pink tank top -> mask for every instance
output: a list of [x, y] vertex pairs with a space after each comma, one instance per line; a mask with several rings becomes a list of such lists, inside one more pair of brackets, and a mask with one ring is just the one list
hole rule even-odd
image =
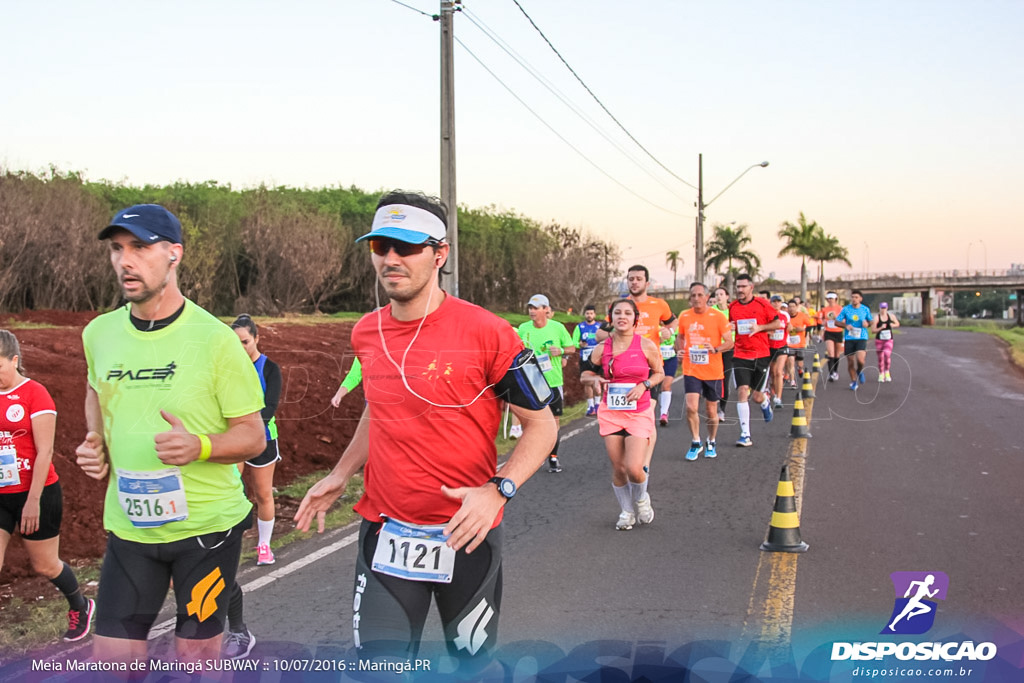
[[[639, 384], [650, 377], [650, 365], [641, 347], [643, 336], [636, 334], [628, 348], [624, 351], [612, 357], [611, 353], [612, 345], [610, 337], [606, 343], [605, 351], [602, 355], [603, 376], [613, 383], [620, 383]], [[637, 402], [636, 412], [646, 411], [650, 406], [650, 394], [648, 390], [643, 395]]]

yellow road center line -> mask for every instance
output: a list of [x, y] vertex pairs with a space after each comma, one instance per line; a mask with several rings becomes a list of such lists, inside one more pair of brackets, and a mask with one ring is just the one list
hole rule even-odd
[[[762, 644], [775, 647], [788, 645], [791, 640], [799, 553], [773, 552], [761, 552], [756, 570], [744, 626], [744, 638], [756, 637]], [[791, 481], [787, 487], [795, 494], [796, 513], [784, 513], [787, 520], [798, 520], [802, 509], [803, 493], [806, 476], [804, 461], [808, 451], [807, 438], [795, 438], [791, 443], [787, 459]], [[815, 399], [806, 399], [804, 403], [806, 420], [810, 424]], [[812, 375], [812, 383], [817, 384], [818, 372]], [[767, 586], [762, 586], [762, 576], [767, 576]], [[779, 513], [773, 512], [773, 522], [778, 520]], [[779, 492], [784, 488], [785, 482], [779, 482]]]

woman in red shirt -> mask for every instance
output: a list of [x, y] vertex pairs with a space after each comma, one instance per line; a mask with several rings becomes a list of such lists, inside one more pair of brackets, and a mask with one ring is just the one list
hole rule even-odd
[[50, 580], [67, 598], [69, 605], [69, 624], [64, 641], [78, 641], [88, 634], [94, 610], [94, 601], [83, 597], [72, 569], [58, 558], [59, 533], [62, 516], [62, 492], [52, 463], [56, 416], [54, 402], [43, 385], [24, 377], [18, 340], [10, 331], [0, 329], [0, 570], [10, 541], [16, 531], [20, 533], [34, 571]]

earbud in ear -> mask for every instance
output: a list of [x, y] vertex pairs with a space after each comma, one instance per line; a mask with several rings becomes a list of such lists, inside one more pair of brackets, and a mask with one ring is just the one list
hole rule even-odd
[[176, 256], [172, 254], [169, 258], [170, 263], [174, 263], [177, 261], [177, 257]]

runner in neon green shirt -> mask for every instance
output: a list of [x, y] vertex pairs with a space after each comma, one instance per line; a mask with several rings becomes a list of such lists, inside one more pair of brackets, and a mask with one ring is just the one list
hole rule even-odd
[[262, 389], [256, 371], [233, 330], [181, 295], [176, 272], [184, 252], [179, 219], [161, 205], [146, 204], [124, 208], [98, 236], [109, 244], [110, 259], [127, 305], [93, 320], [82, 334], [89, 372], [85, 406], [87, 436], [76, 452], [78, 465], [93, 479], [109, 478], [104, 510], [104, 526], [109, 532], [97, 600], [93, 658], [102, 662], [147, 660], [147, 638], [173, 579], [177, 605], [176, 648], [178, 658], [187, 661], [219, 658], [228, 602], [226, 588], [234, 584], [241, 547], [241, 533], [251, 525], [250, 510], [235, 464], [261, 454], [266, 444], [262, 418]]
[[[550, 319], [551, 310], [549, 300], [545, 295], [537, 294], [528, 301], [528, 311], [532, 321], [522, 323], [517, 329], [526, 346], [534, 351], [540, 366], [549, 385], [554, 391], [554, 399], [550, 405], [558, 426], [564, 405], [562, 356], [576, 350], [572, 339], [564, 325]], [[555, 473], [563, 471], [558, 459], [558, 441], [556, 441], [549, 459], [549, 472]]]

